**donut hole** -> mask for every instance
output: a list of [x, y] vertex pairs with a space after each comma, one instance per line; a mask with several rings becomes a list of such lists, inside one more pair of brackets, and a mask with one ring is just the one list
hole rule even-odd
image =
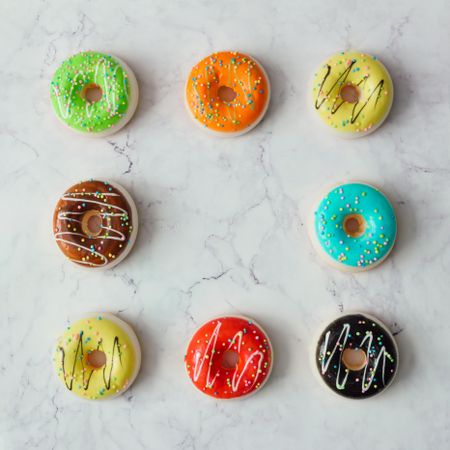
[[363, 349], [355, 348], [346, 348], [342, 354], [342, 361], [347, 369], [354, 371], [358, 371], [362, 369], [366, 365], [367, 361], [367, 356]]
[[237, 95], [235, 91], [231, 88], [227, 86], [220, 86], [218, 90], [218, 96], [221, 101], [225, 103], [230, 103], [235, 99]]
[[225, 369], [234, 369], [236, 368], [239, 361], [239, 353], [233, 350], [226, 350], [223, 355], [221, 361], [221, 366]]
[[101, 233], [102, 229], [102, 224], [103, 218], [100, 212], [96, 210], [90, 210], [85, 213], [82, 217], [81, 222], [81, 226], [83, 233], [89, 237], [96, 237]]
[[94, 83], [90, 83], [83, 87], [82, 96], [88, 103], [92, 104], [97, 102], [100, 101], [103, 95], [103, 92], [100, 86]]
[[355, 85], [350, 83], [346, 83], [340, 90], [340, 96], [343, 101], [349, 103], [356, 103], [359, 101], [361, 94], [360, 89]]
[[366, 224], [364, 219], [361, 215], [357, 214], [352, 214], [345, 217], [343, 223], [343, 228], [346, 234], [351, 237], [358, 237], [360, 236], [365, 232]]
[[95, 350], [88, 352], [86, 358], [86, 362], [88, 366], [94, 369], [99, 369], [105, 366], [107, 358], [105, 352], [104, 352], [100, 350]]

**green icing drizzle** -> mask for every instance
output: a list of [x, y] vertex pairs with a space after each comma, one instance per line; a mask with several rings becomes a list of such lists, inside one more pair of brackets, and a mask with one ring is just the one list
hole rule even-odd
[[[77, 131], [94, 133], [105, 131], [117, 123], [128, 112], [130, 88], [126, 71], [112, 56], [95, 52], [81, 52], [65, 60], [55, 73], [51, 82], [50, 93], [53, 107], [58, 117], [69, 126]], [[92, 84], [99, 86], [103, 92], [100, 100], [94, 103], [88, 102], [84, 97], [85, 87]]]

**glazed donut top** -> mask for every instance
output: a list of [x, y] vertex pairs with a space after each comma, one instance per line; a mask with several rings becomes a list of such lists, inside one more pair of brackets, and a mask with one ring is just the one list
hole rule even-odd
[[[395, 241], [397, 229], [395, 213], [390, 203], [383, 193], [368, 184], [360, 183], [348, 183], [336, 186], [321, 200], [315, 212], [315, 233], [320, 245], [327, 255], [335, 261], [349, 267], [360, 268], [367, 267], [376, 263], [387, 256]], [[345, 227], [346, 220], [350, 217], [362, 219], [362, 235], [349, 235]]]
[[[272, 350], [267, 336], [253, 321], [239, 317], [223, 317], [208, 322], [196, 331], [189, 344], [185, 358], [186, 368], [189, 376], [196, 387], [204, 393], [217, 398], [226, 399], [244, 396], [254, 392], [262, 386], [270, 374], [272, 363]], [[235, 353], [237, 360], [235, 365], [229, 365], [225, 362], [224, 355], [230, 351]]]
[[[112, 262], [122, 254], [129, 242], [133, 229], [133, 223], [132, 210], [123, 193], [119, 189], [105, 181], [89, 180], [75, 185], [66, 191], [57, 203], [54, 214], [53, 221], [54, 236], [58, 245], [64, 254], [75, 263], [89, 267], [103, 267]], [[97, 234], [91, 235], [84, 225], [85, 219], [92, 215], [97, 216], [100, 222]]]
[[[56, 71], [52, 80], [50, 93], [53, 106], [58, 117], [71, 128], [83, 132], [102, 132], [112, 127], [126, 114], [129, 103], [130, 88], [127, 74], [123, 66], [110, 55], [91, 51], [79, 53], [65, 60]], [[86, 97], [86, 90], [93, 87], [100, 88], [102, 96], [98, 101], [90, 102]]]
[[[371, 317], [364, 314], [348, 314], [333, 321], [323, 332], [319, 339], [316, 351], [316, 363], [322, 378], [331, 389], [342, 396], [353, 398], [366, 398], [380, 393], [392, 382], [397, 370], [398, 362], [397, 346], [393, 337], [386, 327]], [[348, 349], [364, 352], [365, 356], [361, 365], [348, 369], [345, 364], [345, 358], [344, 353]]]
[[[341, 52], [331, 57], [322, 65], [314, 76], [313, 87], [313, 99], [315, 108], [324, 122], [337, 131], [348, 134], [366, 132], [383, 121], [390, 109], [393, 97], [393, 85], [389, 74], [386, 69], [376, 57], [367, 54], [356, 52]], [[343, 87], [350, 88], [350, 99], [343, 94]]]
[[[237, 52], [218, 52], [205, 58], [193, 68], [189, 76], [186, 87], [186, 97], [187, 105], [195, 119], [201, 124], [213, 131], [227, 133], [233, 133], [240, 132], [252, 126], [265, 112], [269, 99], [269, 83], [264, 71], [257, 62], [248, 56]], [[229, 97], [222, 95], [223, 89], [228, 90]]]
[[[136, 368], [137, 362], [135, 349], [129, 336], [118, 324], [106, 317], [100, 316], [82, 319], [71, 325], [58, 340], [54, 358], [54, 363], [58, 376], [67, 388], [79, 397], [90, 399], [103, 399], [116, 395], [127, 388]], [[90, 356], [96, 351], [102, 351], [106, 357], [103, 365], [97, 368], [90, 365]]]

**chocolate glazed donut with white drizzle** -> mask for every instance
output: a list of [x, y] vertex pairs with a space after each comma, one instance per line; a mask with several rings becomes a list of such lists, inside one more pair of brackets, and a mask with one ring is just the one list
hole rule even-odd
[[384, 325], [372, 316], [362, 313], [346, 314], [336, 319], [327, 326], [318, 340], [315, 352], [315, 361], [320, 376], [327, 386], [336, 393], [345, 397], [355, 399], [362, 399], [374, 396], [384, 391], [392, 382], [396, 374], [398, 366], [398, 349], [394, 337]]
[[136, 238], [138, 221], [136, 208], [133, 200], [126, 190], [115, 183], [99, 180], [89, 180], [75, 185], [66, 191], [59, 200], [55, 209], [53, 220], [53, 230], [55, 239], [59, 247], [66, 257], [77, 264], [91, 268], [111, 268], [124, 259], [131, 250]]

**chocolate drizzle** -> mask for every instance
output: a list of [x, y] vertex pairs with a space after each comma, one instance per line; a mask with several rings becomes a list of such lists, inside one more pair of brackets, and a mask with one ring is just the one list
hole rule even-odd
[[[331, 73], [331, 66], [327, 64], [327, 70], [325, 75], [320, 85], [316, 99], [315, 106], [316, 109], [320, 109], [320, 108], [337, 85], [341, 80], [341, 84], [345, 82], [353, 66], [357, 62], [353, 59], [348, 67], [339, 77], [333, 84], [320, 103], [319, 102], [319, 97], [323, 89], [325, 83], [327, 79]], [[333, 115], [338, 109], [331, 111]]]
[[[86, 392], [89, 388], [90, 382], [95, 369], [90, 369], [88, 375], [85, 375], [88, 371], [87, 367], [85, 367], [83, 341], [83, 330], [79, 334], [78, 342], [73, 363], [69, 377], [69, 383], [67, 380], [68, 374], [66, 373], [65, 360], [66, 354], [64, 348], [61, 346], [57, 347], [61, 354], [61, 366], [64, 378], [64, 382], [68, 390], [72, 390], [75, 378], [76, 368], [78, 361], [81, 365], [82, 385]], [[112, 349], [111, 361], [108, 375], [107, 372], [108, 363], [103, 368], [103, 380], [106, 391], [110, 389], [116, 351], [118, 354], [120, 365], [122, 365], [121, 351], [120, 347], [119, 338], [115, 336]], [[103, 341], [101, 338], [97, 344], [96, 350], [103, 351]]]
[[[352, 67], [356, 64], [356, 60], [353, 59], [345, 71], [341, 74], [327, 91], [323, 93], [323, 97], [320, 101], [319, 99], [322, 93], [326, 81], [331, 74], [332, 67], [328, 64], [326, 66], [327, 70], [320, 84], [315, 103], [316, 110], [319, 110], [339, 83], [341, 86], [347, 79]], [[358, 108], [360, 101], [355, 102], [351, 113], [350, 123], [354, 124], [362, 112], [367, 106], [374, 94], [377, 93], [376, 100], [375, 99], [374, 110], [376, 107], [385, 83], [385, 79], [381, 79], [372, 91], [368, 94], [365, 102]], [[337, 95], [333, 102], [330, 113], [333, 115], [338, 111], [345, 102], [344, 100], [338, 103], [338, 97]], [[368, 77], [366, 74], [356, 85], [358, 87], [366, 83]]]

